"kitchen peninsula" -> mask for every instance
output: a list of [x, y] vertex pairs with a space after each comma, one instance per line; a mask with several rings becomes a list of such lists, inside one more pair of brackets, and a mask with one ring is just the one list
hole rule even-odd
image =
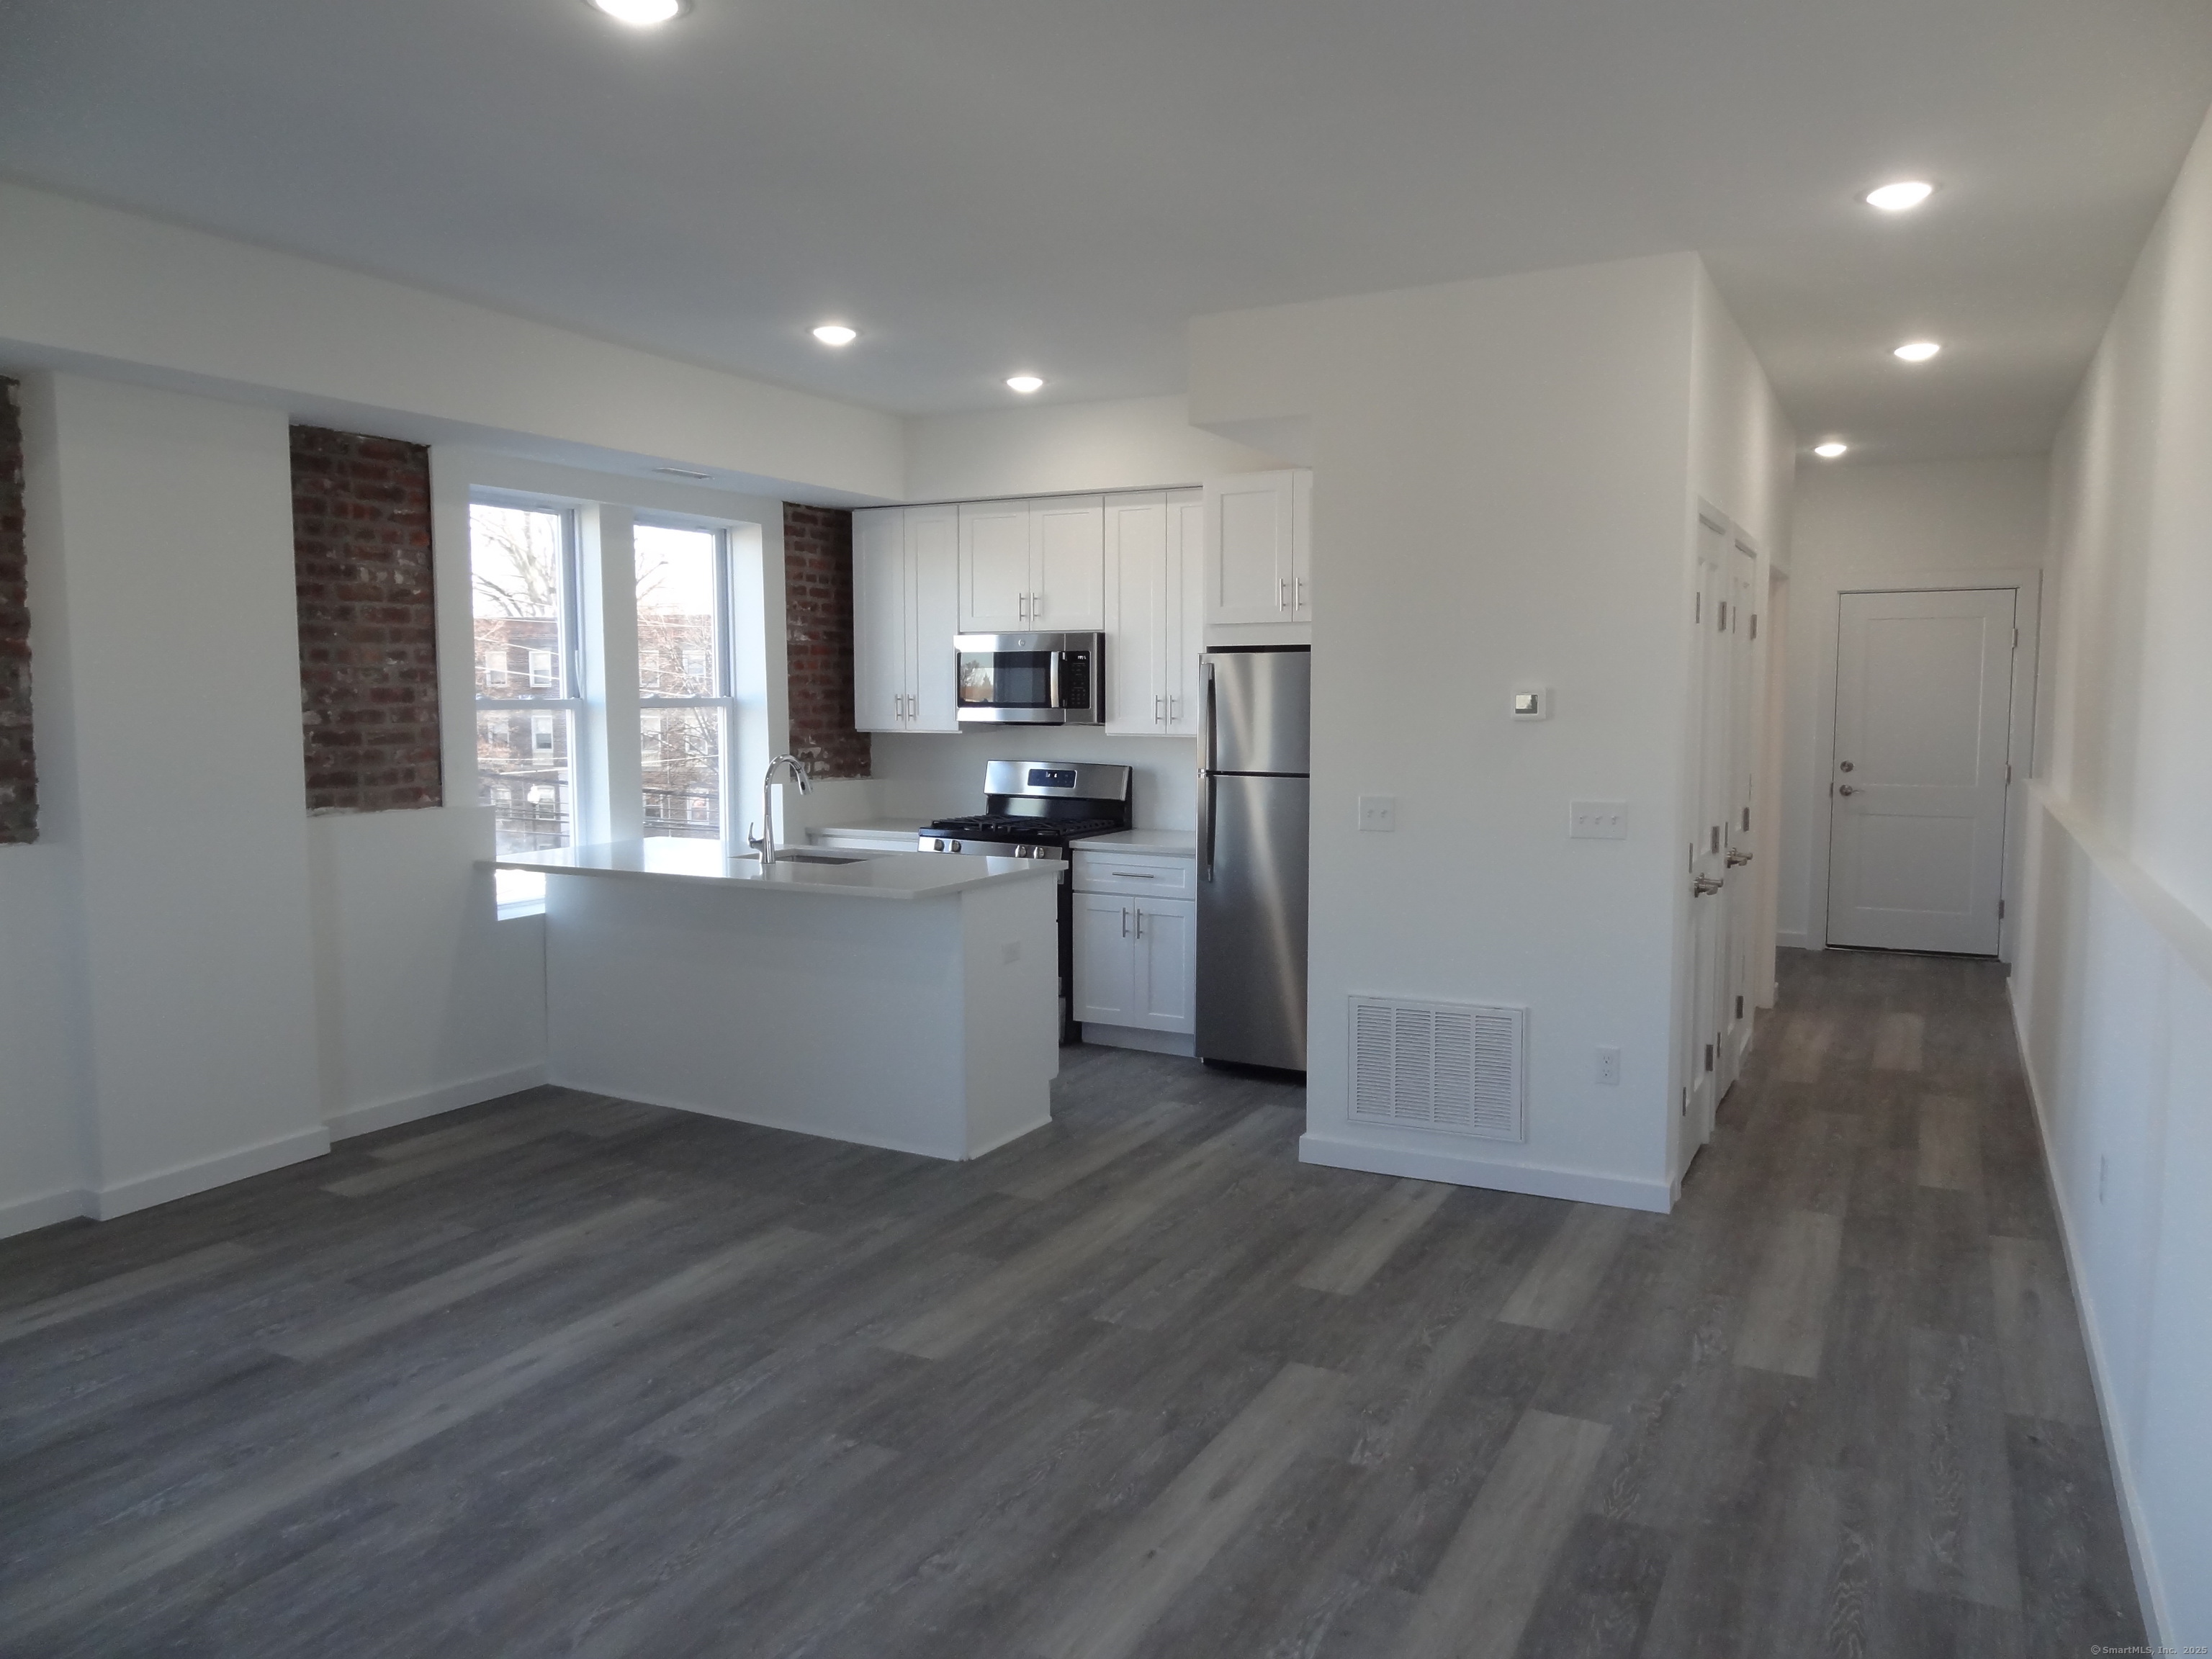
[[1017, 860], [916, 853], [855, 855], [793, 848], [766, 866], [715, 842], [657, 838], [499, 857], [498, 867], [544, 872], [549, 1080], [567, 1087], [951, 1160], [976, 1157], [1045, 1124], [1057, 1061], [1055, 887], [1063, 866]]

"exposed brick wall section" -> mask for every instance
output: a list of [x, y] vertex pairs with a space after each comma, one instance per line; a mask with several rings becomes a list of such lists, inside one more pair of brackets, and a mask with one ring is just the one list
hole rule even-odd
[[784, 542], [789, 718], [792, 750], [817, 779], [863, 778], [870, 775], [870, 738], [855, 729], [854, 702], [854, 625], [851, 513], [845, 510], [784, 504]]
[[291, 466], [307, 803], [310, 813], [362, 812], [440, 805], [442, 790], [430, 519], [428, 451], [423, 447], [370, 436], [296, 425], [291, 428]]
[[21, 434], [16, 382], [0, 379], [0, 843], [27, 843], [36, 839], [36, 785], [32, 727], [32, 696]]

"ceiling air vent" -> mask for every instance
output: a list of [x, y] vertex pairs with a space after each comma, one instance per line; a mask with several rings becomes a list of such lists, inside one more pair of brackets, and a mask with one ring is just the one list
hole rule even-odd
[[1500, 1139], [1526, 1139], [1523, 1055], [1526, 1010], [1520, 1007], [1438, 1004], [1354, 995], [1351, 1000], [1352, 1050], [1352, 1117], [1356, 1121], [1389, 1123]]

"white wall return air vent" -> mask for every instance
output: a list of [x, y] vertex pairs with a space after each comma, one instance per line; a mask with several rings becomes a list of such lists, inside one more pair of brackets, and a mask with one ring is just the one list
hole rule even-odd
[[1351, 998], [1352, 1062], [1352, 1118], [1358, 1121], [1389, 1123], [1497, 1139], [1525, 1140], [1525, 1007], [1443, 1004], [1355, 995]]

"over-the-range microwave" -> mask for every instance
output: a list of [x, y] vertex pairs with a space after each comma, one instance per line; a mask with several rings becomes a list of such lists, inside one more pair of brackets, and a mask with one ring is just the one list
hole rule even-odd
[[1097, 632], [956, 635], [957, 720], [963, 724], [1102, 724], [1105, 716], [1103, 635]]

